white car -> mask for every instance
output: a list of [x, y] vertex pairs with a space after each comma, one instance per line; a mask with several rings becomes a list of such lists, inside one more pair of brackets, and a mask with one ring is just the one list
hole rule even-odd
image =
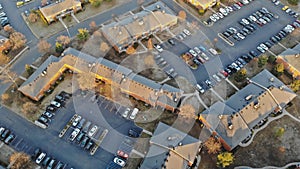
[[126, 110], [122, 113], [122, 117], [127, 118], [128, 115], [130, 111], [130, 108], [126, 108]]
[[220, 12], [217, 13], [217, 14], [221, 19], [224, 18], [224, 15]]
[[242, 40], [245, 39], [245, 36], [240, 33], [235, 34]]
[[215, 13], [214, 15], [213, 13], [213, 17], [217, 20], [221, 19], [220, 18], [219, 15]]
[[212, 77], [218, 82], [221, 82], [221, 80], [215, 73]]
[[153, 45], [155, 49], [159, 52], [163, 52], [163, 48], [159, 45], [157, 44], [155, 44]]
[[201, 93], [204, 93], [204, 89], [198, 84], [196, 86], [197, 90]]
[[257, 50], [261, 52], [262, 53], [266, 52], [265, 51], [262, 47], [258, 46], [257, 45]]
[[218, 55], [218, 53], [215, 49], [211, 48], [208, 50], [214, 55]]
[[126, 164], [125, 161], [117, 157], [115, 157], [113, 161], [115, 162], [113, 163], [115, 163], [122, 167], [125, 167]]
[[51, 101], [51, 103], [50, 104], [58, 108], [61, 107], [61, 104], [55, 101]]
[[244, 18], [243, 17], [242, 22], [243, 22], [248, 25], [249, 24], [250, 24], [248, 20]]
[[134, 120], [139, 111], [139, 109], [135, 108], [134, 108], [129, 118], [132, 120]]
[[88, 136], [91, 137], [97, 132], [98, 128], [97, 124], [96, 126], [95, 124], [90, 130], [88, 133]]
[[77, 128], [75, 129], [74, 130], [71, 134], [69, 138], [71, 141], [74, 141], [75, 137], [76, 138], [80, 131], [81, 130]]
[[[200, 54], [202, 58], [204, 58], [206, 61], [210, 59], [209, 58], [204, 52], [200, 52], [202, 53]], [[217, 53], [217, 52], [216, 51], [216, 53]]]
[[79, 114], [74, 120], [72, 124], [73, 127], [76, 127], [78, 123], [81, 119], [81, 116]]
[[210, 19], [214, 22], [218, 21], [217, 20], [214, 16], [210, 16]]
[[254, 22], [258, 21], [257, 20], [254, 16], [250, 15], [249, 18]]
[[267, 52], [268, 48], [265, 44], [261, 43], [259, 46], [265, 50], [266, 50]]
[[247, 0], [242, 0], [242, 3], [245, 4], [249, 4], [249, 1]]
[[228, 14], [226, 10], [227, 9], [221, 8], [218, 10], [225, 16], [229, 15]]
[[197, 53], [192, 49], [190, 49], [189, 52], [192, 56], [196, 57], [197, 55]]
[[201, 52], [201, 51], [198, 47], [194, 47], [194, 51], [198, 53], [196, 54], [200, 54]]
[[263, 24], [267, 24], [267, 23], [263, 18], [259, 18], [259, 21]]
[[191, 34], [189, 30], [185, 29], [183, 31], [186, 35], [190, 36]]
[[38, 157], [35, 162], [38, 164], [40, 164], [43, 159], [44, 159], [46, 155], [47, 154], [42, 152]]

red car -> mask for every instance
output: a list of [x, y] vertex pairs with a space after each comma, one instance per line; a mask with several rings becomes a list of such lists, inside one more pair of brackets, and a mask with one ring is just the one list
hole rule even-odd
[[237, 4], [241, 7], [244, 5], [240, 2], [235, 3]]
[[228, 73], [226, 71], [222, 70], [219, 72], [221, 73], [226, 77], [228, 77]]
[[127, 154], [124, 152], [120, 150], [118, 150], [117, 153], [117, 155], [125, 159], [129, 158], [128, 157], [128, 154]]

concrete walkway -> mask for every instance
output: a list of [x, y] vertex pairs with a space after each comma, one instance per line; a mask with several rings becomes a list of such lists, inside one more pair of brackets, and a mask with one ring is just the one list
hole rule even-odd
[[228, 82], [235, 90], [239, 91], [239, 88], [234, 85], [228, 78], [225, 78], [226, 82]]
[[[266, 166], [262, 168], [255, 168], [258, 169], [285, 169], [289, 167], [294, 166], [296, 167], [296, 165], [300, 165], [300, 162], [292, 162], [294, 163], [290, 163], [282, 167], [268, 166]], [[235, 169], [256, 169], [248, 166], [239, 166], [234, 168]]]
[[141, 157], [144, 158], [146, 156], [144, 154], [134, 149], [130, 152], [136, 154]]
[[153, 135], [153, 133], [147, 130], [143, 129], [143, 132], [151, 136]]
[[213, 93], [223, 102], [225, 102], [225, 100], [212, 88], [208, 89]]

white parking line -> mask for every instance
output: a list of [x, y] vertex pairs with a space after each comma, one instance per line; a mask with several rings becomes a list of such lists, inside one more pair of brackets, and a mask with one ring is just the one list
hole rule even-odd
[[278, 41], [278, 45], [279, 45], [285, 49], [285, 50], [288, 49], [284, 46], [279, 42]]

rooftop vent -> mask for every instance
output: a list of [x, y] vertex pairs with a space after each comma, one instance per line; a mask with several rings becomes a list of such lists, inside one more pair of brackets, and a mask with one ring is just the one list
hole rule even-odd
[[162, 13], [165, 14], [165, 10], [162, 10]]
[[140, 26], [144, 24], [144, 21], [142, 20], [140, 20], [139, 23]]
[[122, 35], [122, 31], [119, 31], [118, 34], [121, 35]]
[[133, 18], [135, 20], [139, 17], [136, 15], [134, 15]]
[[253, 95], [247, 95], [249, 96], [245, 97], [246, 102], [247, 101], [251, 100], [252, 96]]
[[274, 78], [272, 76], [269, 80], [272, 82], [274, 82]]
[[221, 114], [217, 116], [219, 117], [217, 118], [222, 119], [223, 115]]
[[233, 125], [231, 120], [232, 118], [233, 117], [228, 118], [230, 117], [227, 118], [228, 125], [228, 129], [231, 130], [233, 129]]
[[260, 105], [257, 99], [254, 103], [254, 105], [253, 105], [255, 109], [259, 108]]
[[280, 86], [279, 89], [282, 90], [283, 90], [284, 86]]
[[159, 9], [160, 9], [160, 5], [156, 5], [156, 8]]

